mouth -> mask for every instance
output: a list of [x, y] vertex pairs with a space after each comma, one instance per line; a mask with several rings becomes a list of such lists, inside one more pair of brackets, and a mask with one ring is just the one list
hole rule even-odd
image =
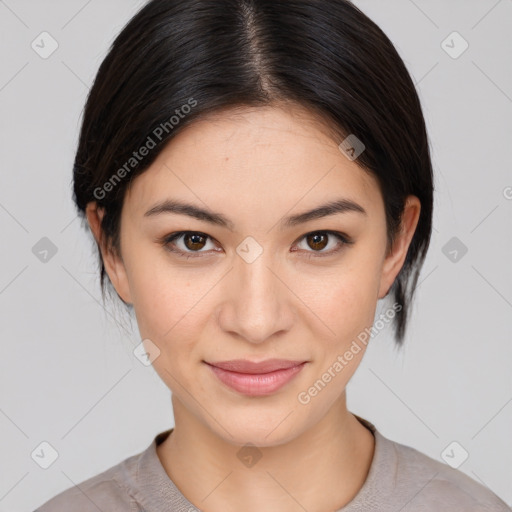
[[302, 369], [308, 361], [295, 361], [279, 359], [269, 359], [258, 363], [247, 360], [235, 360], [209, 363], [204, 361], [211, 369], [214, 374], [220, 381], [231, 389], [248, 396], [264, 396], [274, 393], [280, 389], [293, 379]]

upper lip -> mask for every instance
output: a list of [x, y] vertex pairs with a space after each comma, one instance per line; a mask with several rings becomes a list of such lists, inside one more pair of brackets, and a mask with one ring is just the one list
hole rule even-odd
[[278, 370], [286, 369], [300, 365], [307, 361], [296, 361], [281, 359], [269, 359], [259, 362], [255, 362], [243, 359], [236, 359], [238, 360], [233, 360], [217, 362], [209, 362], [208, 364], [224, 370], [248, 374], [260, 374], [267, 373]]

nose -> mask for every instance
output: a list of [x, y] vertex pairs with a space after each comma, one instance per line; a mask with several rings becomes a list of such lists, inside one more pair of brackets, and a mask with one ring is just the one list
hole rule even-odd
[[217, 312], [217, 319], [222, 330], [234, 336], [242, 338], [246, 341], [255, 344], [260, 344], [291, 329], [296, 316], [293, 301], [294, 295], [290, 288], [281, 266], [275, 264], [270, 254], [264, 252], [256, 260], [249, 263], [240, 257], [235, 258], [234, 266], [224, 284], [223, 300]]

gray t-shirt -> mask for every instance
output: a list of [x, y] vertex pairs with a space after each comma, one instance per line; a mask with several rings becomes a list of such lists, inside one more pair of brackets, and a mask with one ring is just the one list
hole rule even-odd
[[[367, 478], [356, 496], [346, 505], [335, 512], [444, 512], [512, 512], [510, 508], [490, 490], [458, 470], [433, 459], [411, 447], [397, 443], [383, 436], [372, 423], [356, 415], [357, 419], [371, 431], [375, 438], [375, 451]], [[158, 457], [156, 448], [174, 429], [170, 429], [156, 435], [151, 444], [143, 451], [126, 459], [103, 472], [73, 487], [63, 491], [39, 507], [36, 512], [195, 512], [199, 510], [186, 499], [167, 474]]]

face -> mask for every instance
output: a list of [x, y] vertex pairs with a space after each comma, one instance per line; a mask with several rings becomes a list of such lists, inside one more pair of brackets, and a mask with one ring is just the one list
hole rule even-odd
[[[279, 444], [299, 436], [326, 415], [340, 397], [366, 350], [360, 334], [372, 326], [378, 300], [387, 293], [402, 265], [418, 219], [420, 202], [411, 195], [404, 216], [405, 229], [390, 253], [386, 253], [386, 225], [383, 200], [377, 182], [343, 154], [319, 123], [304, 111], [269, 107], [226, 112], [192, 124], [175, 137], [148, 170], [136, 178], [125, 196], [121, 219], [121, 259], [103, 253], [107, 273], [120, 296], [134, 307], [140, 334], [150, 352], [159, 353], [152, 365], [173, 393], [173, 401], [189, 416], [229, 442], [243, 444], [249, 439], [260, 447]], [[234, 389], [222, 381], [208, 363], [242, 359], [258, 362], [274, 358], [306, 363], [278, 389], [249, 393]], [[187, 204], [209, 213], [192, 217], [193, 208], [159, 212], [157, 206], [166, 201]], [[306, 218], [299, 215], [339, 201], [357, 205], [347, 209], [322, 210]], [[92, 208], [87, 214], [95, 231], [97, 225]], [[353, 357], [339, 359], [350, 350]]]

